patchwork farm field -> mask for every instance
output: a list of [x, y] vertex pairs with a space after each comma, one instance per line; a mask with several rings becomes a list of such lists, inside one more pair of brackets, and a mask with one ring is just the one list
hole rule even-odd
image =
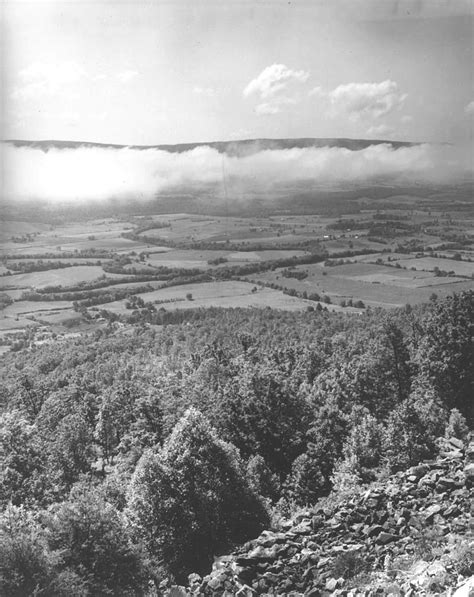
[[121, 236], [134, 227], [131, 223], [112, 220], [91, 220], [86, 223], [42, 224], [32, 224], [28, 222], [13, 222], [11, 228], [8, 222], [4, 222], [1, 231], [1, 252], [12, 257], [26, 255], [34, 253], [39, 254], [50, 253], [60, 256], [65, 253], [84, 250], [100, 250], [129, 251], [136, 247], [143, 246], [139, 243]]
[[242, 251], [196, 250], [185, 250], [171, 250], [161, 253], [152, 253], [146, 260], [147, 263], [156, 267], [160, 266], [171, 267], [208, 269], [214, 267], [218, 267], [237, 264], [256, 263], [294, 257], [300, 257], [310, 254], [306, 251], [274, 250], [252, 251], [246, 252]]
[[[190, 284], [157, 290], [137, 295], [141, 299], [156, 306], [168, 310], [191, 309], [211, 307], [243, 308], [250, 307], [264, 308], [268, 307], [276, 309], [291, 310], [305, 310], [311, 305], [315, 305], [311, 301], [289, 296], [280, 291], [267, 288], [260, 288], [249, 282], [229, 281], [195, 284]], [[118, 314], [127, 313], [126, 300], [109, 303], [106, 309]]]
[[205, 217], [180, 214], [175, 217], [162, 218], [156, 222], [157, 227], [153, 229], [152, 224], [137, 235], [140, 238], [153, 239], [186, 244], [192, 244], [198, 242], [210, 242], [218, 244], [236, 244], [243, 243], [247, 244], [282, 245], [319, 239], [323, 239], [326, 234], [326, 223], [330, 220], [315, 216], [297, 216], [254, 218], [222, 217]]
[[339, 216], [282, 213], [245, 217], [176, 213], [104, 218], [46, 224], [42, 222], [13, 220], [4, 222], [0, 230], [0, 345], [10, 345], [27, 330], [43, 337], [88, 332], [118, 321], [126, 324], [132, 315], [134, 320], [155, 321], [149, 313], [174, 313], [184, 310], [214, 307], [233, 308], [237, 307], [294, 310], [326, 309], [361, 314], [366, 307], [390, 308], [427, 301], [434, 295], [442, 296], [474, 287], [474, 218], [467, 213], [464, 219], [447, 208], [436, 210], [406, 196], [400, 203], [379, 203], [372, 210], [370, 201], [354, 202], [355, 212]]
[[[408, 303], [414, 304], [429, 300], [433, 293], [442, 296], [453, 292], [474, 288], [474, 281], [455, 277], [441, 278], [424, 271], [419, 272], [382, 265], [375, 265], [364, 263], [350, 263], [341, 265], [326, 266], [319, 264], [304, 266], [297, 266], [286, 272], [283, 268], [261, 274], [247, 276], [248, 281], [292, 289], [300, 293], [325, 295], [330, 297], [331, 301], [337, 303], [362, 300], [366, 305], [386, 307], [402, 306]], [[302, 280], [287, 276], [298, 272], [307, 275]]]
[[435, 271], [436, 269], [442, 271], [452, 271], [455, 275], [472, 277], [474, 273], [474, 262], [459, 261], [455, 259], [424, 257], [423, 258], [403, 259], [399, 260], [400, 265], [423, 271]]
[[50, 225], [44, 223], [34, 222], [15, 221], [15, 220], [6, 221], [0, 220], [0, 242], [5, 242], [9, 240], [13, 237], [38, 234], [47, 232], [51, 228]]
[[15, 318], [19, 316], [34, 315], [35, 317], [38, 313], [47, 312], [54, 312], [66, 309], [72, 309], [72, 301], [36, 301], [20, 300], [14, 302], [2, 310], [1, 316], [7, 318]]
[[16, 288], [19, 289], [30, 288], [41, 289], [50, 286], [56, 286], [60, 285], [65, 287], [70, 286], [84, 282], [88, 282], [99, 279], [102, 276], [113, 278], [119, 277], [114, 274], [106, 274], [101, 266], [74, 266], [62, 268], [28, 273], [22, 273], [5, 276], [0, 278], [0, 289]]

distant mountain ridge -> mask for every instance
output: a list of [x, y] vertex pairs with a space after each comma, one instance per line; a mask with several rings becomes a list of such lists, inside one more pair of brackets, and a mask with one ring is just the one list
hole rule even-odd
[[107, 143], [99, 143], [86, 141], [42, 140], [37, 141], [9, 139], [4, 141], [17, 147], [28, 147], [45, 151], [52, 149], [105, 148], [113, 148], [117, 149], [128, 148], [139, 150], [155, 149], [175, 153], [180, 153], [206, 146], [215, 149], [220, 153], [225, 153], [229, 155], [249, 155], [264, 150], [275, 150], [330, 147], [343, 148], [353, 151], [361, 150], [373, 145], [389, 144], [396, 149], [403, 147], [410, 147], [420, 144], [415, 142], [342, 138], [311, 138], [279, 139], [266, 138], [231, 141], [197, 142], [193, 143], [146, 145], [126, 145]]

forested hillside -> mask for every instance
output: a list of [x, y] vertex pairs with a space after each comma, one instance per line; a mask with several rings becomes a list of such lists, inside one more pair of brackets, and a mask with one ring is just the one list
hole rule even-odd
[[159, 595], [165, 578], [185, 582], [190, 572], [209, 573], [214, 557], [274, 526], [283, 518], [329, 494], [386, 477], [436, 455], [440, 435], [465, 440], [474, 420], [474, 295], [473, 291], [390, 312], [369, 309], [362, 315], [321, 312], [292, 313], [273, 310], [216, 309], [189, 311], [175, 315], [175, 324], [125, 326], [111, 322], [106, 332], [10, 352], [2, 357], [0, 444], [0, 594], [7, 596], [45, 595], [50, 596]]

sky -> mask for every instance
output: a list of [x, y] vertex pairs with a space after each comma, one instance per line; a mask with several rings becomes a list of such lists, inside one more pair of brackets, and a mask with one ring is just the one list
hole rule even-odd
[[474, 103], [473, 76], [473, 3], [469, 0], [285, 0], [163, 0], [130, 2], [113, 0], [36, 1], [4, 0], [1, 4], [1, 138], [81, 140], [123, 144], [158, 144], [254, 138], [343, 137], [405, 140], [469, 144], [473, 135]]

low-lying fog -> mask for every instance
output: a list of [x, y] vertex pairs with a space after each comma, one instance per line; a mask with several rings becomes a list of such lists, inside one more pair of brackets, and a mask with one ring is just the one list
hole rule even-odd
[[222, 184], [224, 178], [230, 189], [233, 183], [256, 187], [301, 180], [306, 180], [323, 183], [384, 181], [406, 183], [417, 182], [452, 182], [460, 178], [472, 177], [472, 150], [463, 150], [448, 145], [438, 146], [423, 144], [394, 149], [388, 142], [353, 151], [342, 147], [302, 148], [263, 150], [241, 157], [229, 156], [207, 146], [200, 146], [186, 152], [172, 153], [157, 149], [110, 148], [85, 146], [72, 149], [51, 148], [47, 151], [37, 148], [16, 146], [4, 142], [1, 147], [2, 187], [2, 199], [23, 200], [35, 199], [48, 201], [100, 200], [112, 198], [152, 199], [159, 193], [184, 185], [201, 184]]

